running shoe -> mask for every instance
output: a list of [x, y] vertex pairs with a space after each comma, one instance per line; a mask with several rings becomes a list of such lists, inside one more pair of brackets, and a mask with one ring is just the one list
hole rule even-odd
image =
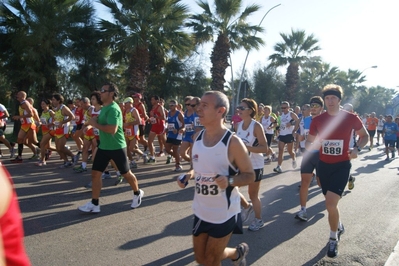
[[147, 161], [147, 163], [155, 163], [156, 162], [155, 158], [149, 158]]
[[301, 210], [296, 214], [295, 218], [300, 220], [303, 221], [308, 221], [306, 210]]
[[167, 157], [166, 164], [170, 164], [171, 160], [172, 157], [169, 155]]
[[162, 151], [158, 153], [157, 156], [160, 157], [165, 156], [164, 151], [163, 153]]
[[16, 156], [18, 157], [15, 157], [15, 159], [9, 160], [13, 163], [22, 163], [23, 161], [23, 160], [20, 156]]
[[[0, 154], [0, 158], [4, 157], [3, 156], [3, 154]], [[9, 157], [12, 158], [12, 157], [13, 156]]]
[[68, 161], [69, 162], [63, 162], [65, 163], [58, 167], [61, 169], [64, 168], [67, 168], [73, 165], [72, 163]]
[[76, 166], [73, 170], [77, 173], [82, 173], [87, 171], [87, 168], [84, 168], [81, 166], [77, 167]]
[[276, 160], [276, 155], [274, 152], [271, 157], [271, 160], [274, 161]]
[[272, 170], [277, 173], [282, 173], [282, 170], [280, 166], [278, 166]]
[[130, 162], [130, 168], [137, 168], [137, 164], [134, 160]]
[[122, 183], [124, 179], [122, 175], [119, 174], [117, 177], [117, 178], [114, 185], [116, 185], [114, 186], [118, 185]]
[[391, 158], [394, 159], [395, 157], [395, 152], [393, 150], [392, 153]]
[[131, 208], [136, 208], [140, 206], [142, 202], [142, 198], [144, 195], [144, 191], [140, 189], [139, 190], [139, 195], [137, 195], [133, 194], [133, 198], [131, 206]]
[[252, 213], [254, 213], [253, 207], [252, 203], [250, 203], [248, 208], [243, 208], [241, 211], [241, 217], [242, 223], [246, 223], [249, 219]]
[[78, 210], [79, 210], [86, 213], [99, 213], [100, 211], [100, 205], [95, 205], [90, 201], [86, 203], [86, 204], [79, 207], [78, 206]]
[[46, 165], [46, 161], [40, 161], [34, 165], [38, 166], [41, 167], [41, 166], [45, 166]]
[[13, 158], [15, 155], [15, 148], [13, 147], [11, 147], [10, 152], [10, 158]]
[[263, 227], [264, 226], [264, 222], [260, 219], [255, 218], [252, 222], [248, 228], [249, 231], [257, 231]]
[[79, 151], [77, 154], [72, 157], [73, 164], [76, 165], [79, 160], [80, 156], [80, 155]]
[[297, 168], [297, 164], [296, 160], [293, 160], [292, 163], [292, 168], [295, 169]]
[[249, 251], [249, 246], [245, 243], [240, 243], [236, 248], [237, 252], [239, 256], [238, 259], [232, 261], [233, 265], [236, 266], [245, 266], [247, 265], [246, 261], [246, 257]]
[[338, 241], [336, 239], [332, 238], [331, 237], [328, 244], [327, 255], [328, 257], [333, 258], [337, 256], [338, 254]]
[[345, 230], [345, 228], [343, 224], [341, 224], [342, 228], [338, 228], [338, 240], [340, 240], [342, 234], [344, 234]]
[[270, 158], [266, 158], [264, 161], [264, 163], [271, 163], [271, 159]]
[[144, 154], [142, 158], [143, 158], [143, 162], [145, 165], [148, 161], [148, 159], [147, 154]]
[[101, 178], [104, 179], [112, 179], [112, 177], [110, 173], [106, 171], [104, 173], [103, 171]]
[[348, 185], [348, 189], [351, 190], [353, 189], [355, 185], [354, 183], [356, 179], [351, 174], [349, 180]]
[[179, 164], [178, 166], [177, 164], [174, 171], [176, 172], [179, 172], [183, 170], [183, 167]]

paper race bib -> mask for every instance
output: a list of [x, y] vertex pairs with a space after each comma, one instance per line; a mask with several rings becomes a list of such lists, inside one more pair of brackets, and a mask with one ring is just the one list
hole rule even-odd
[[99, 136], [99, 129], [93, 127], [93, 132], [95, 136]]
[[334, 156], [337, 156], [342, 155], [343, 151], [343, 140], [323, 140], [322, 143], [322, 154]]
[[129, 128], [125, 128], [125, 133], [127, 137], [128, 135], [128, 137], [132, 136], [132, 130]]
[[186, 124], [185, 127], [185, 131], [188, 132], [193, 132], [194, 130], [193, 124]]
[[175, 128], [174, 123], [168, 123], [167, 127], [168, 131], [172, 131], [176, 129]]
[[204, 174], [200, 175], [196, 174], [195, 178], [196, 182], [196, 193], [205, 196], [221, 196], [220, 192], [218, 185], [214, 182], [215, 180], [216, 174], [212, 173], [210, 174]]

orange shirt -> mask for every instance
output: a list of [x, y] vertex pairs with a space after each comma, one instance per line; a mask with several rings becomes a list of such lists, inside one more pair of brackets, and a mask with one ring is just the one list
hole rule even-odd
[[370, 117], [368, 118], [367, 119], [366, 126], [367, 124], [367, 130], [376, 130], [378, 123], [378, 119], [374, 117], [375, 118]]

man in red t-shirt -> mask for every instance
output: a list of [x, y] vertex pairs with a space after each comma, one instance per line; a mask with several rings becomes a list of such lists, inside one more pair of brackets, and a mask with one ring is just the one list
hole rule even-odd
[[[351, 168], [351, 164], [350, 160], [357, 157], [358, 151], [367, 144], [369, 135], [361, 120], [356, 115], [340, 109], [341, 99], [343, 95], [343, 91], [341, 87], [335, 84], [331, 84], [324, 87], [322, 91], [325, 104], [327, 111], [313, 119], [311, 124], [309, 134], [306, 143], [308, 149], [320, 148], [320, 159], [318, 167], [318, 173], [321, 187], [325, 198], [330, 228], [330, 240], [328, 245], [327, 254], [328, 257], [335, 257], [338, 253], [338, 243], [340, 236], [344, 231], [344, 227], [340, 221], [338, 203], [347, 184]], [[352, 149], [349, 144], [352, 137], [352, 130], [354, 130], [359, 137], [356, 148]]]

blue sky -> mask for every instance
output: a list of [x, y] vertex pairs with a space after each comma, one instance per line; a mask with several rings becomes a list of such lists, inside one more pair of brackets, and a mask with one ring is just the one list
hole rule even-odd
[[[275, 5], [283, 4], [270, 12], [261, 24], [265, 28], [265, 32], [257, 35], [265, 40], [266, 45], [258, 51], [251, 51], [246, 66], [247, 70], [251, 72], [255, 66], [266, 66], [268, 56], [273, 53], [273, 46], [282, 40], [280, 33], [289, 33], [293, 29], [305, 30], [308, 34], [312, 34], [318, 39], [321, 50], [314, 54], [322, 57], [324, 61], [343, 70], [356, 69], [363, 72], [367, 79], [366, 86], [381, 86], [399, 90], [399, 55], [398, 51], [399, 45], [399, 37], [398, 33], [399, 17], [396, 13], [399, 9], [399, 1], [393, 0], [336, 0], [332, 1], [322, 0], [255, 0], [251, 1], [244, 1], [244, 5], [255, 3], [262, 6], [262, 10], [249, 19], [251, 23], [257, 25], [267, 11]], [[247, 51], [235, 51], [232, 55], [234, 75], [237, 79], [237, 73], [241, 72], [243, 62]], [[212, 45], [204, 46], [204, 60], [210, 68], [210, 62], [209, 57]], [[194, 0], [183, 0], [194, 12], [201, 12]], [[226, 80], [230, 79], [231, 70], [227, 68]], [[281, 67], [281, 72], [285, 75], [285, 69]], [[368, 68], [375, 65], [379, 66], [374, 69]]]

